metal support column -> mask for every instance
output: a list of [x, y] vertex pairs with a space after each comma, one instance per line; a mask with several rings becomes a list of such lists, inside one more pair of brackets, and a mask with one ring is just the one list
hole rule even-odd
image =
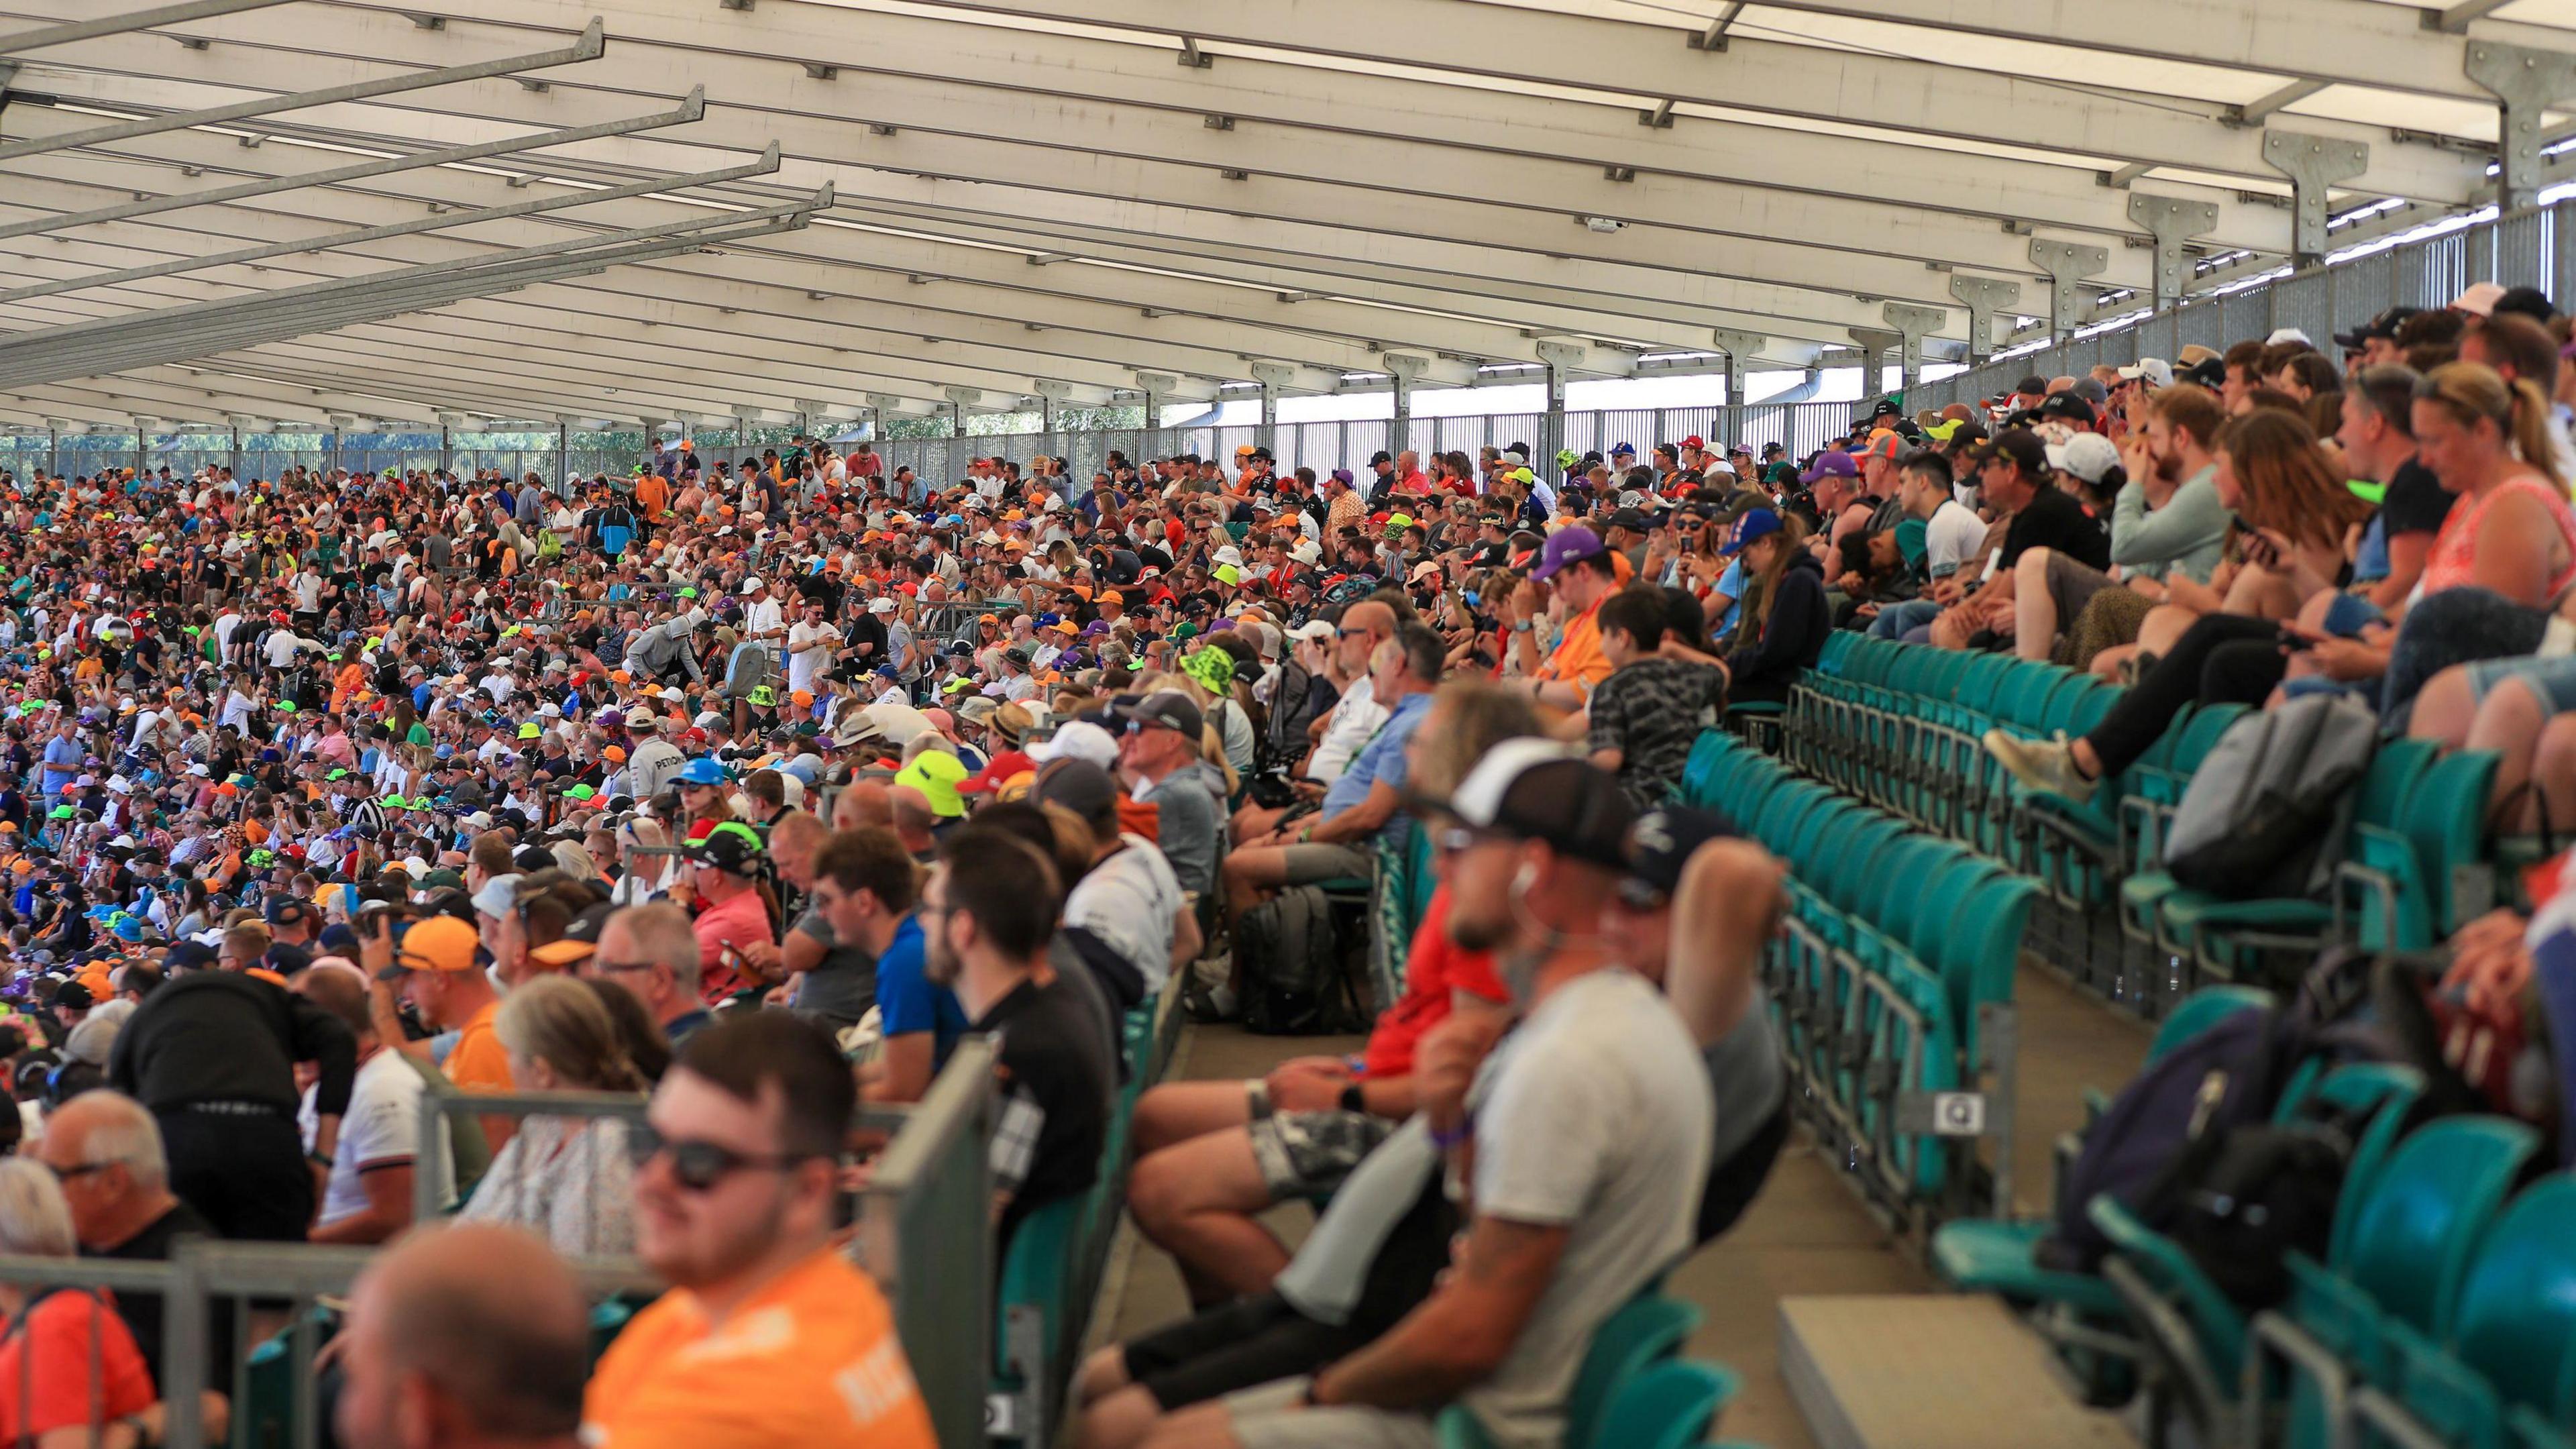
[[1564, 449], [1566, 394], [1571, 369], [1582, 364], [1588, 354], [1582, 346], [1541, 340], [1535, 344], [1535, 349], [1546, 370], [1546, 399], [1537, 457], [1531, 460], [1535, 475], [1546, 478], [1548, 469], [1557, 467], [1557, 454]]
[[[2467, 44], [2463, 70], [2471, 81], [2495, 94], [2501, 103], [2499, 172], [2497, 199], [2500, 210], [2507, 212], [2536, 205], [2542, 183], [2541, 169], [2544, 144], [2550, 139], [2544, 127], [2544, 112], [2550, 106], [2576, 95], [2576, 55], [2480, 39]], [[2484, 279], [2489, 274], [2472, 272], [2471, 281]]]
[[1983, 277], [1953, 275], [1949, 284], [1950, 294], [1967, 308], [1969, 314], [1968, 337], [1968, 355], [1971, 366], [1982, 364], [1994, 350], [1993, 320], [1999, 312], [2007, 313], [2019, 304], [2022, 288], [2019, 282]]
[[343, 452], [344, 448], [344, 420], [335, 414], [329, 419], [330, 425], [328, 436], [329, 472], [336, 474], [344, 470]]
[[1296, 369], [1288, 364], [1255, 362], [1250, 365], [1249, 372], [1259, 388], [1260, 412], [1256, 433], [1256, 445], [1267, 450], [1276, 451], [1277, 406], [1280, 389], [1296, 376]]
[[[1032, 387], [1041, 400], [1042, 431], [1052, 436], [1057, 433], [1059, 425], [1058, 405], [1069, 404], [1072, 398], [1072, 384], [1056, 379], [1036, 379]], [[1071, 451], [1069, 441], [1059, 440], [1049, 444], [1060, 453], [1069, 455]]]
[[2034, 265], [2051, 279], [2049, 321], [2052, 339], [2062, 344], [2077, 326], [2083, 280], [2108, 270], [2108, 247], [2035, 238], [2030, 241], [2029, 254]]
[[1865, 403], [1885, 394], [1885, 360], [1887, 352], [1901, 344], [1903, 338], [1897, 331], [1881, 328], [1851, 327], [1846, 331], [1860, 351], [1861, 378], [1860, 397]]
[[2158, 314], [2180, 304], [2191, 270], [2183, 251], [2186, 241], [2214, 230], [2218, 220], [2218, 204], [2136, 192], [2131, 193], [2127, 203], [2128, 216], [2154, 238], [2153, 307]]
[[60, 430], [48, 419], [47, 436], [48, 440], [46, 471], [49, 476], [59, 476], [61, 472], [60, 461]]
[[555, 469], [558, 491], [568, 495], [572, 490], [572, 479], [569, 464], [569, 420], [559, 417], [556, 432]]
[[452, 432], [446, 421], [442, 418], [440, 432], [440, 471], [452, 474]]
[[136, 415], [132, 418], [135, 430], [132, 468], [138, 480], [144, 472], [149, 444], [150, 427], [155, 420], [142, 415]]
[[2368, 168], [2370, 147], [2365, 143], [2304, 133], [2266, 130], [2263, 140], [2265, 162], [2292, 180], [2294, 191], [2293, 261], [2299, 269], [2322, 263], [2327, 250], [2327, 197], [2332, 184], [2360, 175]]
[[1918, 382], [1922, 363], [1922, 344], [1925, 337], [1943, 325], [1947, 319], [1946, 309], [1898, 302], [1889, 302], [1883, 305], [1882, 316], [1899, 337], [1900, 392], [1910, 395]]
[[242, 437], [241, 430], [237, 422], [229, 423], [227, 459], [227, 469], [238, 479], [242, 473]]
[[[1743, 330], [1720, 328], [1713, 332], [1713, 344], [1727, 356], [1725, 431], [1727, 444], [1741, 446], [1746, 443], [1744, 420], [1750, 362], [1767, 340], [1765, 335]], [[1663, 431], [1659, 425], [1656, 443], [1664, 440]]]
[[1411, 445], [1409, 432], [1414, 388], [1419, 377], [1429, 364], [1429, 359], [1409, 354], [1385, 353], [1379, 358], [1391, 375], [1392, 413], [1387, 451], [1400, 457]]
[[1169, 374], [1139, 371], [1133, 375], [1143, 394], [1144, 412], [1138, 450], [1140, 457], [1136, 460], [1140, 467], [1144, 462], [1161, 454], [1163, 447], [1161, 416], [1165, 398], [1177, 384], [1177, 378]]
[[980, 389], [952, 385], [943, 388], [943, 393], [948, 402], [953, 437], [966, 437], [966, 410], [969, 406], [980, 405], [984, 400], [984, 394]]

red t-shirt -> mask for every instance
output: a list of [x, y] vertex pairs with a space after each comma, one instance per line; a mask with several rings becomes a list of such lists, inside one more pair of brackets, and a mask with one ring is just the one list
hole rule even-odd
[[[57, 1428], [108, 1424], [149, 1407], [158, 1398], [141, 1354], [108, 1294], [66, 1289], [50, 1292], [30, 1312], [20, 1330], [0, 1343], [0, 1422], [11, 1426], [10, 1437], [20, 1443]], [[94, 1334], [99, 1370], [94, 1381], [90, 1370]], [[29, 1387], [29, 1401], [20, 1402], [21, 1384]]]
[[1410, 1075], [1417, 1043], [1425, 1032], [1448, 1016], [1453, 1008], [1453, 992], [1461, 990], [1499, 1005], [1509, 996], [1495, 973], [1491, 953], [1465, 951], [1449, 939], [1444, 926], [1450, 898], [1447, 885], [1438, 886], [1411, 938], [1403, 994], [1380, 1018], [1363, 1051], [1364, 1075], [1384, 1079]]

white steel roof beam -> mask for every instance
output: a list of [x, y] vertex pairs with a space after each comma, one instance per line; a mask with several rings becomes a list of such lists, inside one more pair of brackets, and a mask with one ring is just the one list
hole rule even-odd
[[[1689, 49], [1683, 23], [1652, 25], [1497, 4], [1463, 17], [1457, 0], [1196, 0], [1189, 21], [1202, 46], [1218, 42], [1372, 62], [1400, 56], [1409, 65], [1518, 82], [1528, 76], [1531, 56], [1546, 57], [1547, 78], [1558, 83], [1809, 119], [1908, 131], [2018, 150], [2039, 144], [2070, 154], [2175, 166], [2269, 181], [2257, 132], [2234, 132], [2214, 119], [2218, 108], [2028, 77], [1939, 66], [1914, 59], [1761, 39], [1737, 24], [1722, 55]], [[2484, 185], [2484, 159], [2389, 137], [2383, 128], [2302, 119], [2302, 127], [2373, 143], [2370, 171], [2352, 182], [2355, 190], [2458, 205], [2469, 202]], [[964, 0], [963, 8], [1168, 35], [1172, 19], [1162, 0]], [[2137, 6], [2141, 17], [2163, 14], [2163, 6]]]

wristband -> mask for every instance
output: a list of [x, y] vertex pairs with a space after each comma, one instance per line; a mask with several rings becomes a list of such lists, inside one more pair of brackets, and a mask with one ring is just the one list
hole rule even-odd
[[1361, 1085], [1355, 1081], [1344, 1086], [1339, 1097], [1339, 1108], [1346, 1113], [1366, 1115], [1367, 1109]]
[[307, 1159], [326, 1168], [331, 1168], [335, 1166], [335, 1158], [331, 1155], [318, 1152], [307, 1152]]
[[1463, 1122], [1455, 1130], [1444, 1130], [1435, 1126], [1430, 1129], [1429, 1135], [1434, 1146], [1443, 1151], [1453, 1150], [1466, 1142], [1472, 1131], [1472, 1123]]

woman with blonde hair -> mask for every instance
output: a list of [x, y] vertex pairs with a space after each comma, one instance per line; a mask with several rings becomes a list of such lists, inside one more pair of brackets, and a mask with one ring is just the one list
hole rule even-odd
[[[543, 1233], [557, 1252], [567, 1256], [623, 1255], [633, 1252], [632, 1177], [624, 1119], [610, 1116], [572, 1117], [530, 1115], [502, 1149], [463, 1210], [463, 1217], [514, 1223]], [[493, 1027], [507, 1053], [514, 1083], [521, 1092], [646, 1093], [649, 1083], [627, 1055], [616, 1023], [588, 986], [570, 977], [553, 975], [528, 978], [504, 997]]]

